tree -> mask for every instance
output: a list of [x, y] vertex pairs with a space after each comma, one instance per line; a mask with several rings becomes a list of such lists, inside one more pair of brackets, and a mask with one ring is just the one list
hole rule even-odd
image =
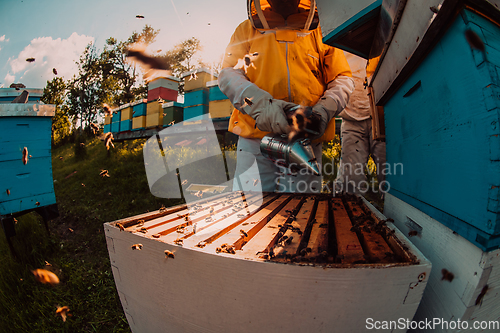
[[192, 59], [196, 52], [202, 51], [202, 45], [201, 47], [200, 42], [197, 38], [193, 37], [176, 45], [173, 50], [167, 51], [164, 56], [170, 58], [172, 61], [172, 74], [177, 77], [180, 77], [182, 73], [193, 70], [197, 66], [193, 64]]
[[70, 108], [70, 115], [74, 118], [73, 124], [80, 122], [81, 129], [88, 127], [91, 122], [96, 122], [98, 113], [104, 103], [110, 103], [112, 98], [112, 92], [116, 87], [116, 83], [113, 78], [108, 75], [103, 75], [103, 69], [108, 66], [97, 53], [95, 46], [90, 42], [86, 47], [77, 64], [79, 69], [79, 74], [70, 81], [68, 85], [69, 92], [68, 95], [68, 100]]
[[55, 114], [52, 120], [52, 143], [56, 145], [64, 140], [70, 133], [71, 124], [68, 117], [69, 107], [65, 104], [66, 96], [66, 85], [63, 79], [59, 77], [57, 77], [47, 82], [45, 89], [44, 87], [42, 98], [41, 96], [41, 101], [46, 104], [55, 104]]

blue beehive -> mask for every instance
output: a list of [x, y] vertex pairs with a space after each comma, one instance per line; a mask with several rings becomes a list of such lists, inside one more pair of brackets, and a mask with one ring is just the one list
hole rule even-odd
[[122, 132], [126, 131], [130, 131], [132, 128], [132, 121], [133, 120], [130, 119], [126, 120], [120, 121], [119, 131]]
[[107, 124], [103, 126], [105, 127], [104, 128], [103, 131], [105, 133], [107, 133], [111, 131], [111, 124]]
[[111, 132], [116, 133], [120, 132], [120, 121], [116, 121], [118, 122], [112, 122], [111, 125]]
[[208, 89], [204, 88], [200, 89], [187, 92], [185, 92], [184, 101], [184, 107], [188, 107], [198, 105], [208, 105], [209, 97], [209, 93]]
[[[498, 74], [500, 67], [500, 30], [498, 26], [469, 10], [463, 10], [437, 44], [419, 66], [385, 105], [387, 148], [387, 159], [392, 169], [387, 176], [390, 187], [390, 193], [434, 218], [487, 252], [500, 246], [500, 82]], [[474, 49], [468, 44], [464, 31], [473, 30], [485, 44], [486, 52]], [[393, 169], [398, 163], [399, 169]]]
[[133, 117], [136, 117], [145, 116], [147, 111], [147, 101], [145, 98], [145, 100], [137, 102], [131, 104], [132, 106]]
[[209, 101], [224, 100], [229, 98], [224, 94], [221, 91], [218, 85], [217, 81], [212, 81], [207, 83], [207, 86], [209, 90]]
[[208, 105], [197, 105], [199, 106], [186, 107], [184, 108], [183, 113], [184, 119], [185, 121], [191, 119], [191, 118], [200, 116], [204, 114], [208, 113]]
[[[30, 210], [39, 209], [56, 204], [53, 184], [51, 154], [51, 129], [52, 123], [51, 118], [54, 114], [55, 106], [39, 104], [19, 104], [0, 104], [0, 167], [1, 171], [0, 176], [0, 216], [10, 215]], [[23, 152], [26, 148], [27, 154], [27, 159], [23, 160]]]

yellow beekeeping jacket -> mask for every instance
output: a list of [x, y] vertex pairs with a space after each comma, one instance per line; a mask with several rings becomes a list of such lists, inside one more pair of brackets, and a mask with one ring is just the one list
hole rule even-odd
[[[300, 13], [289, 16], [285, 22], [281, 15], [271, 11], [266, 0], [261, 0], [262, 10], [269, 29], [257, 29], [253, 25], [262, 25], [260, 20], [254, 12], [253, 1], [250, 2], [249, 13], [250, 18], [239, 25], [232, 36], [225, 53], [222, 68], [233, 67], [248, 54], [252, 55], [252, 64], [246, 68], [246, 75], [250, 81], [269, 93], [275, 98], [306, 106], [314, 106], [325, 91], [329, 82], [333, 80], [339, 75], [351, 76], [351, 71], [342, 50], [331, 47], [322, 43], [322, 36], [319, 26], [312, 30], [303, 29], [304, 23], [309, 16], [309, 10], [304, 10], [309, 1], [302, 0]], [[234, 108], [230, 121], [229, 131], [247, 138], [263, 138], [267, 133], [256, 128], [254, 119]], [[335, 135], [335, 120], [332, 119], [320, 141], [331, 141]], [[318, 25], [313, 19], [312, 26]]]

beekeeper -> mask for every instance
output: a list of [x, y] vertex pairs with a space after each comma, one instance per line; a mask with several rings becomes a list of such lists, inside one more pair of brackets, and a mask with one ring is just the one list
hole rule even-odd
[[[295, 192], [321, 192], [321, 177], [300, 172], [296, 175], [291, 175], [283, 168], [276, 165], [260, 153], [260, 139], [270, 133], [281, 134], [288, 133], [289, 129], [284, 109], [294, 105], [313, 106], [313, 111], [321, 116], [320, 134], [313, 143], [313, 149], [319, 163], [321, 163], [322, 149], [321, 142], [332, 140], [335, 134], [335, 117], [346, 105], [354, 87], [350, 69], [342, 50], [323, 44], [315, 0], [247, 0], [248, 19], [238, 26], [232, 36], [224, 57], [219, 79], [219, 88], [230, 100], [235, 108], [230, 118], [229, 131], [238, 135], [236, 176], [240, 176], [239, 182], [234, 182], [234, 190], [240, 189], [238, 183], [246, 189], [259, 177], [264, 191]], [[258, 168], [258, 175], [251, 169], [256, 161]]]
[[[372, 134], [372, 121], [370, 109], [370, 102], [367, 91], [364, 83], [367, 79], [367, 61], [364, 59], [349, 53], [344, 53], [352, 71], [352, 76], [355, 83], [355, 89], [351, 96], [348, 104], [340, 114], [342, 118], [341, 133], [341, 158], [339, 172], [335, 181], [335, 188], [336, 192], [343, 192], [359, 194], [366, 194], [368, 191], [383, 194], [385, 177], [384, 169], [386, 161], [386, 145], [384, 141], [374, 140]], [[365, 173], [366, 167], [370, 156], [372, 156], [376, 169], [378, 184], [368, 182]], [[378, 62], [378, 59], [372, 59], [369, 67], [368, 65], [368, 76]]]

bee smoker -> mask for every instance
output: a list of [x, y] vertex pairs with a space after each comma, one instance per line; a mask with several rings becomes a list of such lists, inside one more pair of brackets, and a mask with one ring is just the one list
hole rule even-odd
[[266, 135], [261, 141], [260, 146], [260, 150], [263, 155], [279, 165], [290, 168], [294, 173], [301, 169], [305, 168], [313, 172], [317, 176], [321, 175], [320, 168], [312, 148], [310, 139], [305, 138], [297, 139], [289, 142], [287, 136], [275, 135]]

